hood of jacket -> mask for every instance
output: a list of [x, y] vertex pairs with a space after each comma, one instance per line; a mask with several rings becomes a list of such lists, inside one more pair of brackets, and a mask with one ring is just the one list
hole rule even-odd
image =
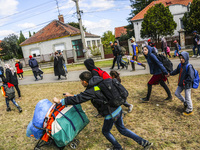
[[87, 88], [87, 89], [93, 87], [97, 85], [104, 80], [102, 79], [104, 78], [97, 76], [93, 76], [89, 81]]
[[189, 62], [189, 53], [184, 51], [182, 52], [181, 52], [180, 56], [184, 56], [183, 57], [185, 61], [186, 62], [182, 65], [187, 65]]
[[92, 70], [97, 68], [94, 63], [93, 59], [89, 58], [90, 59], [86, 59], [84, 62], [84, 64], [89, 71], [93, 71]]

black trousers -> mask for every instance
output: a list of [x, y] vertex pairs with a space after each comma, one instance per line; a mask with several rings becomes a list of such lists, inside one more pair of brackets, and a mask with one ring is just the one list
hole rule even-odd
[[117, 60], [117, 59], [116, 55], [113, 59], [113, 64], [111, 68], [113, 69]]
[[19, 84], [15, 85], [14, 86], [17, 91], [19, 97], [21, 97], [20, 89], [19, 89], [18, 85]]

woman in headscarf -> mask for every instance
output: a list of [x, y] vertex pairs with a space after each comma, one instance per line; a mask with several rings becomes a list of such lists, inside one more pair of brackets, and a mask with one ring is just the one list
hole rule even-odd
[[54, 72], [55, 76], [58, 76], [58, 80], [61, 80], [61, 75], [65, 77], [66, 80], [66, 73], [64, 69], [62, 56], [59, 56], [61, 55], [57, 52], [55, 52], [54, 65]]
[[164, 52], [167, 58], [167, 42], [165, 38], [163, 37], [161, 40], [161, 46], [162, 52], [164, 55]]
[[5, 64], [6, 72], [5, 70], [6, 74], [6, 77], [9, 83], [13, 84], [15, 88], [17, 91], [19, 98], [20, 100], [21, 98], [21, 94], [20, 90], [18, 86], [18, 81], [17, 76], [15, 70], [9, 65], [11, 64]]

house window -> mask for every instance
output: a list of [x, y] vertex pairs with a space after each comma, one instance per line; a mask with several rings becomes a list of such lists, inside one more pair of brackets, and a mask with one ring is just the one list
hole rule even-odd
[[184, 28], [183, 22], [181, 17], [180, 20], [180, 25], [181, 29], [185, 29]]
[[100, 40], [97, 40], [97, 45], [100, 46]]
[[31, 49], [31, 55], [34, 57], [40, 56], [40, 51], [37, 47], [36, 49]]
[[96, 44], [95, 40], [92, 40], [92, 46], [96, 46]]
[[88, 48], [91, 47], [90, 41], [87, 41], [87, 46]]

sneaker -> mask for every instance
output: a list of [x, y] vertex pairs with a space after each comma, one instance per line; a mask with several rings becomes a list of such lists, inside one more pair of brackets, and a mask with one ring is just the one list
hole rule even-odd
[[35, 81], [38, 81], [38, 79], [35, 79]]
[[153, 144], [154, 143], [149, 143], [149, 141], [146, 145], [145, 147], [144, 145], [144, 150], [150, 150], [152, 148]]
[[19, 81], [20, 80], [23, 78], [19, 77]]
[[20, 106], [16, 107], [18, 108], [20, 114], [22, 112], [22, 108]]
[[200, 58], [200, 54], [199, 56], [196, 57], [199, 58]]
[[130, 72], [136, 71], [132, 69]]
[[110, 69], [112, 70], [114, 68], [111, 67]]
[[129, 114], [131, 111], [132, 113], [133, 106], [131, 103], [128, 109]]
[[185, 101], [184, 103], [184, 111], [186, 111], [187, 107], [187, 103]]
[[197, 55], [193, 55], [192, 58], [198, 57], [197, 56]]
[[12, 108], [8, 107], [7, 106], [6, 111], [11, 111], [11, 109]]
[[183, 115], [188, 116], [195, 114], [193, 112], [193, 111], [186, 112], [186, 111], [182, 113]]
[[149, 98], [148, 100], [145, 96], [145, 98], [140, 98], [141, 101], [145, 102], [149, 102]]
[[41, 76], [41, 80], [43, 80], [43, 76]]

